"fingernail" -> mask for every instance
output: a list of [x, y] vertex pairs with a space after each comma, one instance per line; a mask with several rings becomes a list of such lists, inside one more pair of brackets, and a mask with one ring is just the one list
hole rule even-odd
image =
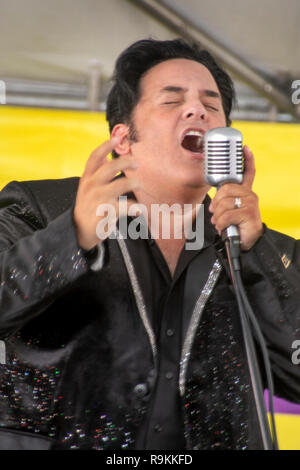
[[212, 203], [210, 203], [208, 210], [211, 212], [213, 212], [213, 210]]

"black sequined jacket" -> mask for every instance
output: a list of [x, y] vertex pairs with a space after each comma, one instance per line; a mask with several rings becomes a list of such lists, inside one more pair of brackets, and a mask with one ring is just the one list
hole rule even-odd
[[[155, 338], [147, 314], [147, 296], [139, 281], [143, 274], [129, 255], [125, 240], [107, 240], [106, 245], [106, 260], [102, 270], [95, 272], [90, 269], [90, 260], [78, 247], [72, 216], [72, 210], [78, 183], [77, 177], [63, 180], [10, 183], [0, 195], [0, 449], [132, 449], [142, 420], [146, 413], [150, 395], [155, 383], [157, 356]], [[211, 263], [206, 283], [197, 294], [193, 313], [183, 346], [179, 384], [187, 449], [256, 449], [261, 445], [236, 303], [230, 288], [222, 253], [212, 244], [209, 248]], [[300, 338], [300, 245], [291, 238], [267, 229], [252, 250], [242, 255], [243, 275], [248, 295], [266, 340], [272, 365], [277, 395], [300, 402], [300, 367], [292, 361], [294, 342]], [[186, 295], [197, 293], [197, 276], [190, 273]]]

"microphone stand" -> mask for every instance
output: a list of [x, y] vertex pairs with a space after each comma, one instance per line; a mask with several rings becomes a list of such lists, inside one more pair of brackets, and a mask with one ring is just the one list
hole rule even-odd
[[239, 309], [241, 323], [247, 358], [258, 418], [264, 449], [265, 450], [278, 450], [276, 431], [273, 413], [273, 404], [270, 405], [273, 439], [270, 431], [264, 396], [264, 392], [255, 347], [249, 322], [251, 322], [258, 340], [261, 346], [266, 369], [270, 397], [273, 397], [273, 384], [271, 370], [266, 346], [261, 331], [246, 295], [241, 277], [240, 258], [240, 240], [238, 228], [234, 226], [231, 226], [222, 232], [222, 238], [225, 244], [229, 265], [232, 282]]

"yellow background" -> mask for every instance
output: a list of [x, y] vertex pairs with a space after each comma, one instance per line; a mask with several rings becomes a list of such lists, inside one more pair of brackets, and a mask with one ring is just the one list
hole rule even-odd
[[[23, 180], [57, 178], [82, 175], [86, 161], [93, 149], [108, 138], [108, 129], [104, 114], [83, 112], [5, 107], [0, 107], [0, 189], [11, 180]], [[300, 163], [300, 125], [293, 124], [236, 122], [232, 126], [241, 130], [244, 136], [244, 143], [248, 145], [255, 155], [257, 173], [254, 189], [259, 196], [263, 221], [270, 227], [300, 239], [300, 196], [299, 185]], [[280, 449], [300, 449], [300, 415], [291, 415], [277, 414], [276, 418]]]
[[[90, 152], [108, 137], [108, 129], [104, 114], [68, 111], [21, 108], [0, 107], [0, 188], [13, 179], [19, 180], [68, 177], [81, 175]], [[261, 210], [264, 222], [269, 226], [300, 239], [300, 193], [299, 189], [300, 159], [300, 124], [236, 122], [232, 125], [241, 130], [244, 136], [244, 143], [249, 145], [255, 156], [257, 172], [254, 189], [259, 196]]]

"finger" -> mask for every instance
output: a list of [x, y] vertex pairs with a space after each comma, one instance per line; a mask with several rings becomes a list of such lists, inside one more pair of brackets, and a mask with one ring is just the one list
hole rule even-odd
[[212, 200], [209, 209], [212, 213], [213, 212], [223, 199], [226, 198], [244, 197], [248, 195], [249, 193], [249, 189], [239, 184], [226, 184], [222, 186], [221, 186], [219, 190], [217, 191], [215, 196]]
[[136, 161], [131, 157], [120, 157], [112, 161], [106, 162], [105, 166], [102, 166], [99, 171], [99, 175], [95, 175], [101, 184], [105, 184], [112, 181], [118, 173], [122, 172], [126, 170], [133, 170], [137, 169], [138, 165]]
[[107, 157], [118, 144], [120, 139], [118, 138], [120, 137], [113, 137], [113, 138], [107, 141], [102, 144], [97, 148], [94, 150], [87, 162], [84, 173], [85, 175], [89, 174], [93, 174], [100, 167], [101, 167], [106, 160], [107, 162]]
[[115, 199], [119, 197], [120, 196], [133, 191], [141, 189], [141, 185], [139, 181], [137, 179], [131, 178], [122, 177], [122, 178], [116, 180], [111, 183], [107, 186], [107, 191], [108, 191], [107, 195], [108, 199]]
[[247, 215], [248, 213], [246, 207], [245, 209], [235, 210], [236, 209], [226, 211], [220, 216], [213, 221], [212, 222], [215, 226], [218, 231], [220, 232], [231, 225], [234, 225], [239, 226], [244, 222], [247, 220]]
[[255, 165], [253, 153], [251, 151], [248, 146], [244, 146], [244, 156], [245, 170], [242, 185], [251, 188], [255, 177]]
[[223, 198], [220, 202], [215, 208], [212, 219], [211, 220], [213, 224], [217, 219], [223, 215], [224, 212], [229, 211], [235, 210], [236, 211], [244, 210], [245, 208], [250, 207], [253, 203], [251, 196], [252, 195], [248, 195], [240, 199], [242, 204], [240, 208], [234, 206], [236, 201], [235, 202], [236, 197], [233, 197]]

